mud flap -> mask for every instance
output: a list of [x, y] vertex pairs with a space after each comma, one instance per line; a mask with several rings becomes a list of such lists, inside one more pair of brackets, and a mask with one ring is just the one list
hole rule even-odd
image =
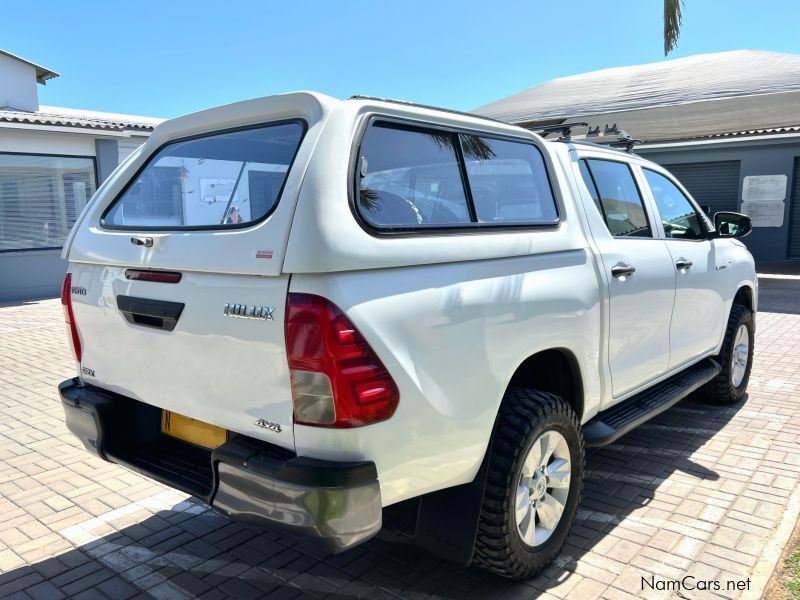
[[418, 545], [425, 550], [443, 559], [465, 566], [469, 565], [472, 560], [486, 482], [491, 449], [491, 442], [476, 476], [472, 482], [425, 495], [421, 497], [417, 518], [415, 537]]

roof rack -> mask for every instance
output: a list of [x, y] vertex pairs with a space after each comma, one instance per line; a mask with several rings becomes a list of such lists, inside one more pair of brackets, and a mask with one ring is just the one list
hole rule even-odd
[[568, 122], [570, 123], [565, 123], [536, 127], [532, 127], [531, 130], [538, 133], [543, 137], [547, 137], [551, 133], [555, 133], [560, 132], [561, 134], [560, 141], [568, 141], [571, 139], [572, 129], [578, 127], [589, 127], [588, 122]]
[[433, 110], [490, 121], [502, 124], [516, 126], [513, 123], [506, 121], [469, 112], [450, 109], [402, 100], [365, 95], [353, 95], [347, 100], [367, 100], [384, 102], [418, 108]]
[[[569, 122], [559, 124], [547, 125], [536, 127], [531, 127], [530, 130], [539, 133], [543, 138], [552, 133], [559, 133], [560, 137], [552, 141], [569, 142], [601, 146], [624, 150], [630, 153], [634, 145], [643, 141], [635, 138], [623, 130], [618, 128], [616, 123], [611, 126], [605, 125], [602, 131], [599, 125], [593, 128], [586, 122]], [[572, 130], [578, 127], [588, 127], [588, 132], [583, 135], [573, 137]]]
[[610, 127], [606, 124], [601, 134], [599, 125], [592, 129], [591, 126], [585, 136], [584, 141], [600, 145], [605, 145], [614, 148], [623, 149], [630, 154], [634, 145], [642, 142], [643, 140], [634, 138], [624, 130], [618, 128], [616, 122]]

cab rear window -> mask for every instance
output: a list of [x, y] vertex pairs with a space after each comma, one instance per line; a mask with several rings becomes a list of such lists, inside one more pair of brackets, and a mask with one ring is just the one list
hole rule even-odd
[[532, 143], [490, 137], [387, 121], [376, 121], [367, 130], [361, 144], [356, 176], [357, 182], [356, 210], [367, 225], [379, 231], [445, 229], [496, 226], [549, 226], [558, 224], [557, 208], [541, 151]]
[[105, 228], [142, 230], [205, 229], [240, 227], [261, 220], [271, 213], [277, 204], [289, 170], [304, 133], [304, 123], [293, 121], [260, 127], [231, 131], [170, 143], [161, 148], [146, 164], [104, 214], [102, 224]]

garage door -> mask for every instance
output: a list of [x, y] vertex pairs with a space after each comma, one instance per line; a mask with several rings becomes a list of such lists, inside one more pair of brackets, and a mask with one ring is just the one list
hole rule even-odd
[[800, 158], [795, 159], [793, 180], [791, 188], [790, 209], [791, 213], [790, 230], [789, 258], [796, 259], [800, 259]]
[[718, 161], [712, 162], [669, 164], [663, 165], [678, 179], [702, 207], [708, 207], [708, 211], [711, 215], [719, 211], [738, 211], [740, 165], [740, 161]]

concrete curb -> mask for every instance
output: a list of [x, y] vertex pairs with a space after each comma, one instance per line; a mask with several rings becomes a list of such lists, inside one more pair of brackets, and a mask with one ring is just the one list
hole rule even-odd
[[800, 483], [794, 489], [783, 517], [774, 534], [767, 543], [760, 559], [753, 569], [751, 589], [741, 596], [742, 600], [756, 600], [761, 598], [772, 575], [777, 567], [781, 557], [800, 517]]

